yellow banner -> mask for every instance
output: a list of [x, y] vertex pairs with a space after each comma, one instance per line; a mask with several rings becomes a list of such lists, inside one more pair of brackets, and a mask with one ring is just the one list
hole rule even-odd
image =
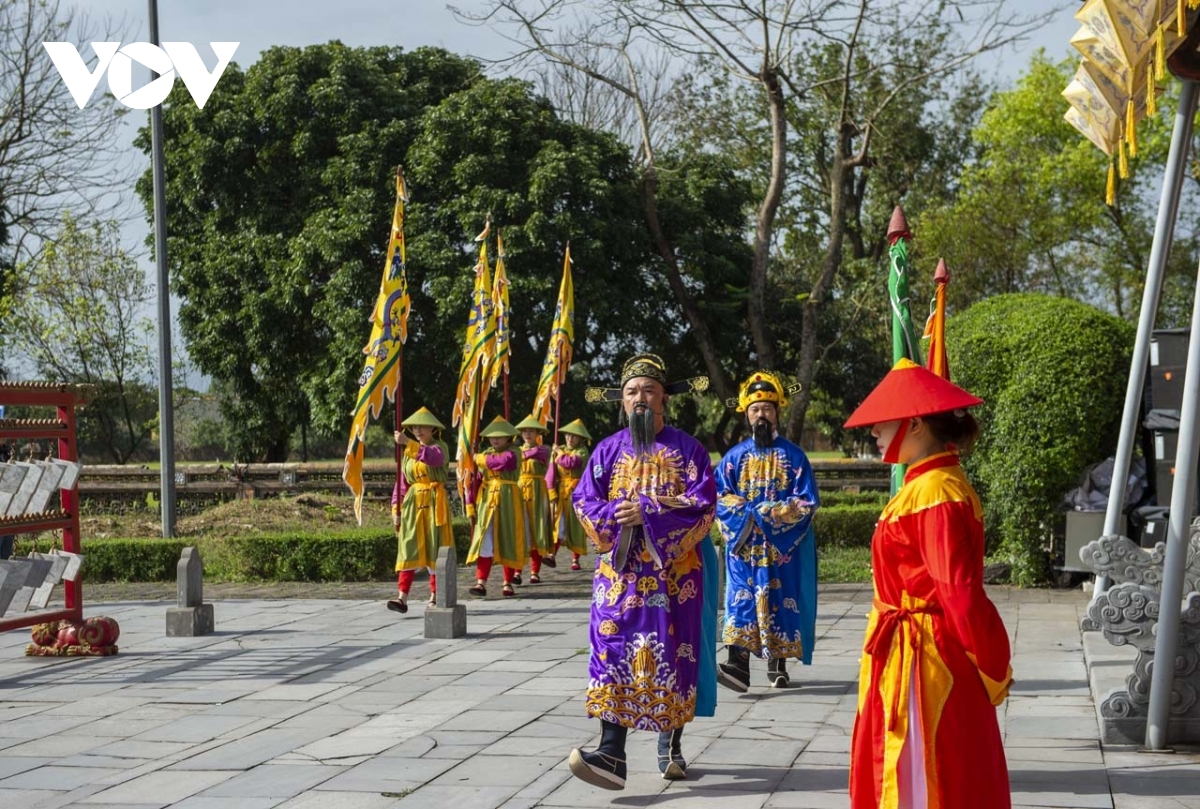
[[563, 274], [545, 360], [539, 382], [532, 415], [544, 424], [548, 423], [551, 415], [551, 399], [557, 400], [572, 359], [574, 334], [574, 300], [569, 243], [564, 256]]
[[359, 390], [353, 411], [349, 442], [345, 460], [343, 478], [355, 496], [355, 514], [360, 526], [362, 522], [361, 510], [364, 488], [362, 474], [365, 433], [370, 419], [377, 419], [386, 401], [394, 401], [401, 376], [402, 346], [407, 337], [407, 322], [411, 306], [406, 277], [406, 254], [404, 236], [404, 204], [408, 199], [406, 186], [402, 175], [398, 170], [396, 178], [396, 200], [389, 244], [379, 292], [370, 319], [372, 326], [369, 340], [363, 352], [367, 357], [359, 381]]
[[473, 458], [473, 451], [496, 355], [496, 313], [492, 296], [494, 291], [487, 256], [487, 237], [490, 231], [490, 225], [475, 239], [481, 243], [479, 258], [475, 268], [475, 278], [468, 323], [464, 343], [463, 357], [452, 416], [453, 424], [458, 427], [456, 454], [458, 489], [469, 514], [473, 512], [469, 489], [476, 470]]

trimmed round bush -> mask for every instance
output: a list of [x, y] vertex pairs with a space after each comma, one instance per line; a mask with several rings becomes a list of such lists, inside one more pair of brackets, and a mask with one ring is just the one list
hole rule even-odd
[[947, 321], [947, 341], [952, 380], [986, 401], [974, 411], [982, 426], [981, 440], [963, 463], [983, 502], [989, 549], [1012, 563], [1014, 583], [1027, 586], [1044, 582], [1049, 574], [1048, 542], [1058, 504], [1088, 465], [1102, 460], [1115, 452], [1135, 335], [1133, 326], [1092, 306], [1074, 300], [1036, 293], [1020, 293], [990, 297]]

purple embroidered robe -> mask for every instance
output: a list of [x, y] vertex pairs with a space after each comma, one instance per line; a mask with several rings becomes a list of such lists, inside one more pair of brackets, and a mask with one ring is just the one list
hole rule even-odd
[[[700, 644], [703, 607], [703, 577], [697, 545], [709, 532], [714, 516], [716, 487], [708, 453], [692, 436], [667, 425], [657, 434], [655, 447], [642, 458], [635, 457], [628, 431], [615, 434], [597, 444], [571, 500], [589, 539], [599, 555], [594, 579], [590, 629], [591, 651], [586, 707], [588, 714], [629, 728], [662, 732], [682, 727], [695, 714], [699, 657], [715, 653]], [[644, 525], [620, 526], [614, 517], [618, 502], [631, 499], [640, 502]]]

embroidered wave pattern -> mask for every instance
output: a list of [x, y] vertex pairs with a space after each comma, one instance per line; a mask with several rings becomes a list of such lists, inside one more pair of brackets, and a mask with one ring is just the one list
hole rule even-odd
[[[659, 641], [657, 632], [635, 634], [630, 642], [625, 645], [622, 657], [616, 661], [604, 661], [603, 676], [590, 679], [587, 695], [587, 712], [590, 716], [640, 730], [665, 731], [680, 727], [694, 714], [696, 693], [694, 684], [683, 694], [678, 693], [675, 667], [666, 658], [667, 646]], [[681, 646], [676, 653], [686, 651]]]

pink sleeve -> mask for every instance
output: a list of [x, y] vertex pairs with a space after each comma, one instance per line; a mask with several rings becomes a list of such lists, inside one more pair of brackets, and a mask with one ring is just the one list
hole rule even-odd
[[490, 454], [486, 456], [487, 467], [493, 472], [510, 471], [516, 467], [516, 463], [513, 451], [505, 451], [503, 452]]
[[436, 445], [422, 446], [418, 449], [416, 459], [420, 462], [432, 467], [441, 467], [444, 463], [444, 457], [441, 448]]
[[559, 457], [556, 462], [559, 467], [566, 470], [572, 470], [578, 468], [580, 464], [580, 459], [577, 455], [571, 454], [564, 454]]
[[391, 502], [393, 506], [397, 505], [400, 501], [401, 497], [400, 486], [400, 480], [398, 479], [394, 486]]

